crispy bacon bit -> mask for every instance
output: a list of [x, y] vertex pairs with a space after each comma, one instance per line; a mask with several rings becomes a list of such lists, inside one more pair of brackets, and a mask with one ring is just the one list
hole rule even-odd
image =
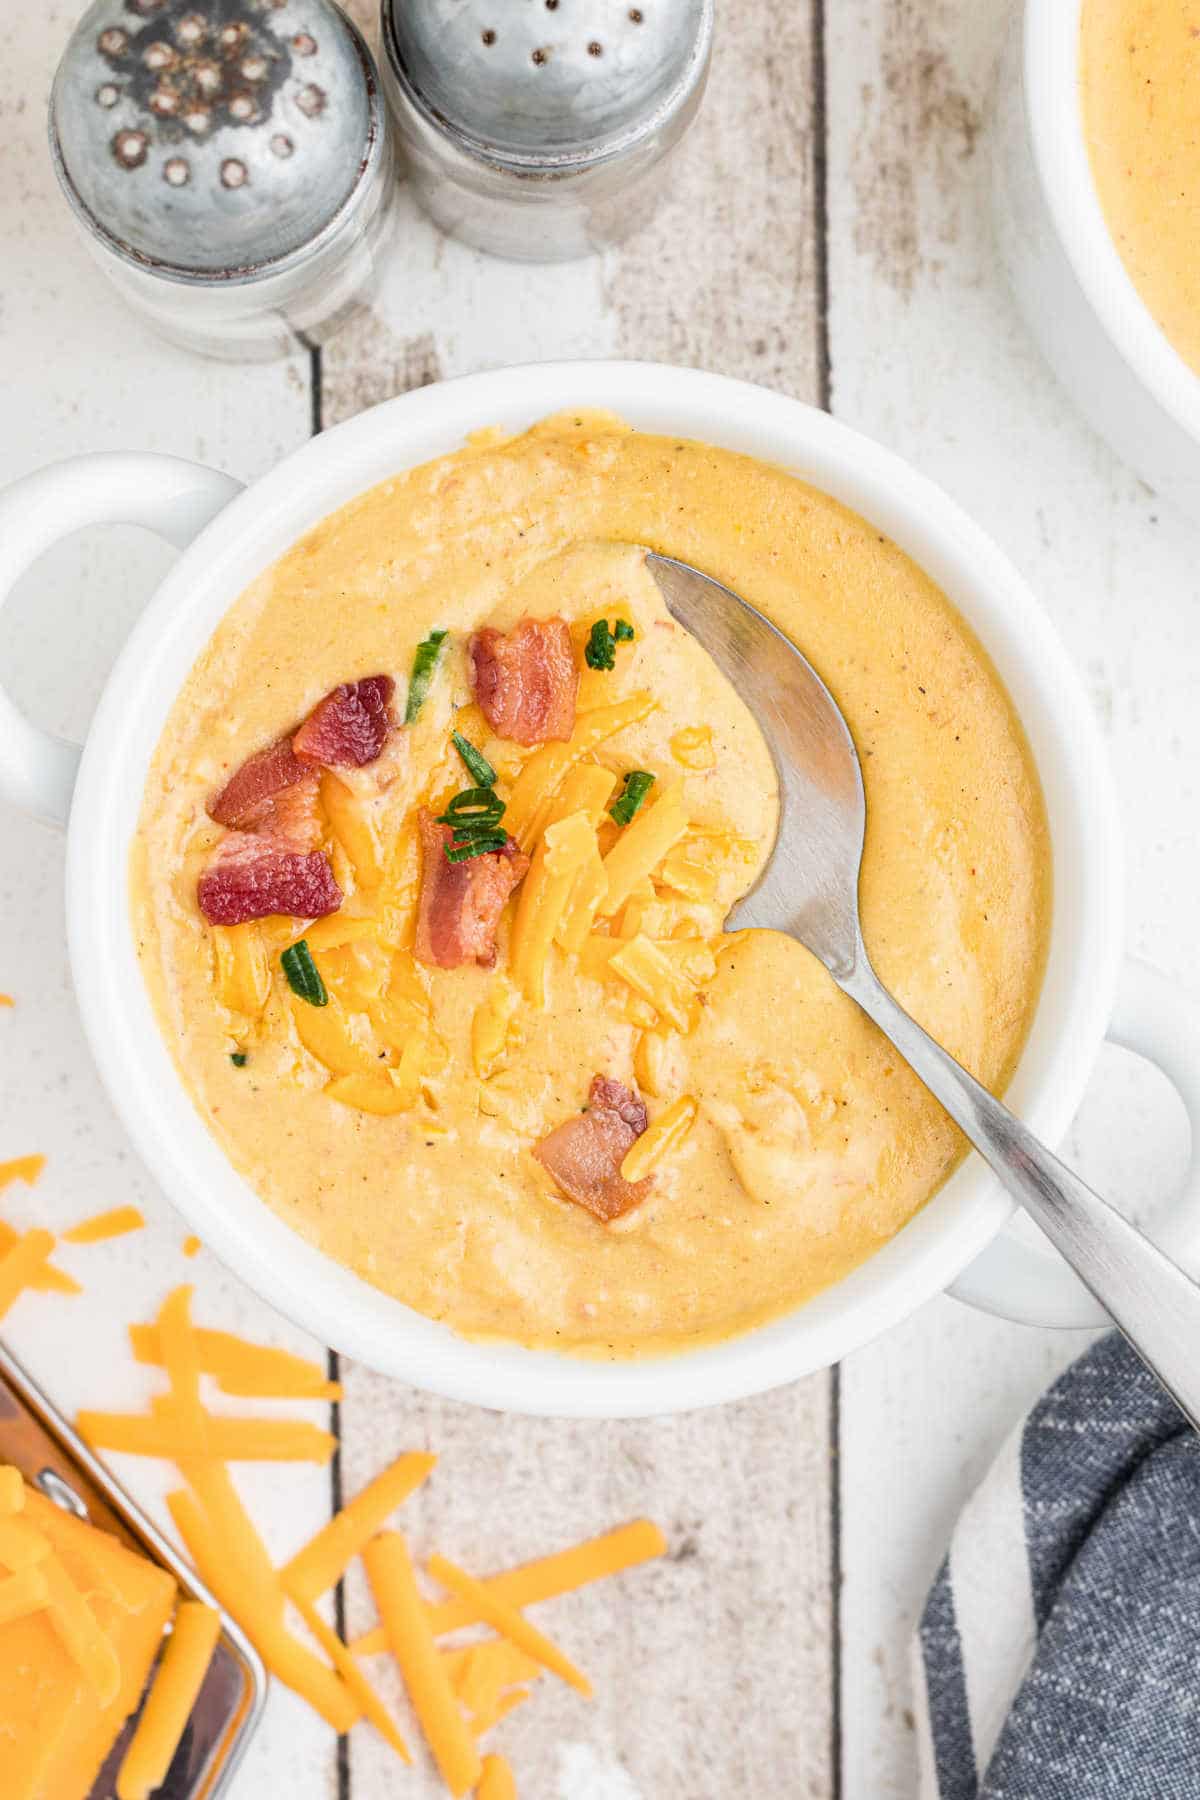
[[312, 920], [337, 910], [343, 898], [326, 855], [321, 852], [298, 853], [278, 839], [257, 833], [229, 832], [197, 884], [200, 909], [209, 924], [228, 926], [278, 913]]
[[570, 738], [574, 726], [579, 675], [573, 656], [568, 625], [560, 616], [545, 620], [523, 619], [507, 634], [489, 626], [474, 634], [469, 643], [475, 698], [497, 736], [526, 745]]
[[376, 760], [381, 753], [391, 727], [389, 707], [394, 691], [394, 681], [388, 675], [379, 675], [339, 686], [321, 700], [293, 737], [291, 746], [296, 756], [330, 767], [349, 766], [362, 767]]
[[414, 953], [421, 962], [441, 968], [455, 968], [471, 962], [492, 966], [496, 957], [496, 936], [500, 915], [509, 896], [529, 868], [529, 860], [510, 837], [503, 850], [483, 854], [454, 864], [447, 861], [443, 848], [453, 837], [452, 829], [442, 824], [425, 808], [420, 813], [422, 872]]
[[289, 786], [311, 774], [311, 764], [300, 761], [294, 753], [289, 739], [285, 738], [253, 754], [237, 771], [209, 807], [209, 814], [216, 822], [236, 830], [257, 829], [269, 812], [274, 797]]
[[566, 1121], [535, 1146], [532, 1153], [547, 1169], [565, 1196], [593, 1213], [601, 1222], [613, 1221], [641, 1201], [652, 1184], [652, 1176], [631, 1184], [620, 1175], [621, 1164], [630, 1147], [647, 1128], [649, 1114], [640, 1096], [616, 1080], [596, 1074], [590, 1085], [588, 1111]]
[[265, 809], [253, 829], [257, 835], [274, 840], [285, 848], [296, 852], [307, 853], [319, 848], [324, 834], [319, 799], [320, 771], [309, 769], [301, 780], [280, 790], [265, 803]]

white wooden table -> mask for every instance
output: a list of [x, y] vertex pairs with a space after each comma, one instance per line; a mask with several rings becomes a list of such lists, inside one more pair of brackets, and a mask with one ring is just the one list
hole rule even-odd
[[[245, 370], [206, 364], [150, 340], [110, 293], [74, 238], [45, 151], [44, 102], [55, 59], [79, 7], [65, 0], [0, 14], [0, 480], [82, 449], [157, 447], [254, 477], [309, 433], [399, 390], [463, 371], [518, 360], [615, 353], [702, 365], [759, 380], [821, 404], [910, 457], [964, 502], [1028, 575], [1071, 647], [1112, 744], [1130, 850], [1128, 942], [1183, 980], [1194, 977], [1200, 635], [1195, 626], [1197, 539], [1076, 421], [1023, 335], [996, 270], [987, 215], [986, 108], [1007, 0], [724, 1], [711, 90], [658, 226], [608, 257], [555, 268], [506, 266], [441, 240], [405, 197], [399, 244], [376, 315], [313, 358]], [[411, 1518], [416, 1540], [486, 1569], [646, 1511], [662, 1521], [675, 1547], [671, 1562], [560, 1604], [555, 1625], [598, 1683], [593, 1707], [548, 1686], [500, 1732], [531, 1800], [729, 1800], [753, 1794], [879, 1800], [915, 1792], [906, 1642], [956, 1509], [1024, 1405], [1079, 1346], [1072, 1337], [1005, 1325], [941, 1299], [836, 1371], [757, 1401], [675, 1421], [579, 1426], [510, 1420], [442, 1403], [348, 1367], [338, 1476], [349, 1493], [398, 1449], [430, 1444], [442, 1466]], [[183, 1227], [125, 1145], [82, 1044], [64, 955], [61, 840], [7, 814], [0, 835], [0, 985], [19, 1005], [0, 1017], [0, 1157], [45, 1149], [51, 1162], [39, 1188], [5, 1194], [7, 1216], [55, 1225], [130, 1198], [146, 1211], [148, 1231], [99, 1250], [62, 1253], [89, 1285], [74, 1303], [23, 1299], [4, 1335], [65, 1406], [138, 1404], [145, 1388], [124, 1347], [125, 1321], [148, 1316], [171, 1282], [194, 1277], [200, 1315], [270, 1341], [315, 1349], [206, 1255], [182, 1261]], [[0, 674], [51, 727], [81, 735], [108, 664], [167, 556], [135, 533], [107, 532], [67, 544], [29, 575], [0, 633]], [[1187, 1135], [1165, 1082], [1125, 1055], [1107, 1054], [1070, 1148], [1111, 1192], [1145, 1202], [1182, 1173]], [[426, 1767], [401, 1775], [364, 1726], [341, 1749], [290, 1694], [275, 1692], [235, 1800], [286, 1790], [293, 1800], [368, 1800], [442, 1792]], [[241, 1480], [281, 1557], [328, 1514], [330, 1476], [256, 1469]], [[146, 1503], [157, 1506], [166, 1471], [126, 1460], [120, 1471]], [[345, 1599], [352, 1625], [366, 1615], [353, 1582]]]

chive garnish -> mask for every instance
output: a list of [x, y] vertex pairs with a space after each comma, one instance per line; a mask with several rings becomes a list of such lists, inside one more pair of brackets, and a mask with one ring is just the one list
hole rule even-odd
[[427, 638], [421, 641], [416, 649], [405, 711], [405, 724], [412, 724], [416, 719], [427, 696], [442, 646], [448, 634], [445, 629], [432, 631]]
[[611, 629], [606, 618], [595, 621], [591, 628], [585, 650], [585, 660], [592, 669], [611, 672], [615, 665], [615, 652], [617, 643], [632, 641], [635, 635], [632, 625], [624, 619], [617, 619]]
[[480, 751], [456, 730], [452, 735], [452, 740], [473, 782], [480, 788], [493, 788], [497, 778], [496, 772]]
[[325, 985], [305, 939], [301, 939], [283, 951], [280, 959], [282, 968], [292, 991], [301, 999], [314, 1006], [323, 1007], [328, 1004], [328, 995]]
[[443, 845], [447, 861], [454, 863], [503, 849], [507, 842], [507, 833], [500, 827], [506, 806], [489, 786], [477, 786], [462, 791], [451, 799], [445, 812], [438, 816], [438, 822], [450, 826], [453, 834], [451, 841]]
[[461, 841], [456, 840], [444, 847], [447, 862], [456, 864], [481, 855], [503, 851], [507, 843], [507, 834], [501, 832], [482, 835]]
[[243, 1068], [246, 1064], [248, 1059], [246, 1053], [239, 1051], [230, 1054], [230, 1060], [233, 1065], [238, 1068]]
[[627, 826], [641, 807], [656, 779], [653, 774], [645, 771], [631, 771], [625, 775], [621, 794], [609, 809], [610, 815], [619, 826]]

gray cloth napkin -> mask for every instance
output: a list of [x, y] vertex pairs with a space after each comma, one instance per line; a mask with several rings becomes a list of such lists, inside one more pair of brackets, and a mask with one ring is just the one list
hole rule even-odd
[[960, 1517], [947, 1555], [925, 1604], [914, 1650], [922, 1800], [1200, 1800], [1200, 1442], [1154, 1379], [1115, 1333], [1098, 1340], [1043, 1396], [1013, 1435]]

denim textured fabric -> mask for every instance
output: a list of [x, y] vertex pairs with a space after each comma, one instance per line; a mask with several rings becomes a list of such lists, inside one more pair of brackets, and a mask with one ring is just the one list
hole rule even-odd
[[920, 1621], [915, 1658], [923, 1800], [1200, 1800], [1200, 1443], [1172, 1402], [1115, 1332], [1095, 1343], [1038, 1401], [964, 1510]]

